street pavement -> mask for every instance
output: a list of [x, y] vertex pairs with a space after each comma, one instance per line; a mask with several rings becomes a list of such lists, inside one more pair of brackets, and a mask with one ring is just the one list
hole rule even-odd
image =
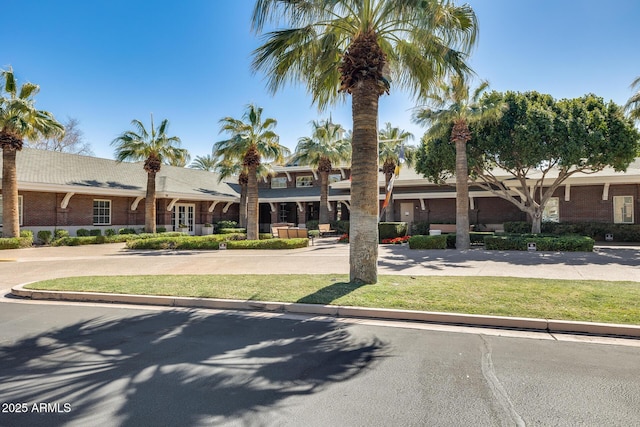
[[449, 328], [392, 322], [344, 321], [267, 313], [243, 313], [222, 311], [67, 304], [17, 301], [0, 303], [0, 426], [16, 427], [25, 426], [343, 426], [640, 426], [640, 348], [637, 341], [626, 340], [625, 345], [582, 342], [565, 338], [558, 340], [548, 334]]

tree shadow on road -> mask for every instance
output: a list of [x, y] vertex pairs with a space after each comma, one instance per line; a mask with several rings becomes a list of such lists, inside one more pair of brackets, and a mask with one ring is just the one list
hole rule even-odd
[[278, 318], [264, 319], [252, 317], [177, 310], [114, 319], [102, 318], [77, 323], [0, 347], [0, 402], [55, 402], [70, 405], [70, 412], [50, 413], [3, 414], [3, 425], [59, 425], [71, 422], [89, 425], [107, 422], [122, 426], [215, 424], [231, 420], [241, 420], [245, 423], [264, 410], [280, 406], [285, 398], [316, 393], [335, 383], [351, 379], [373, 364], [385, 351], [386, 345], [375, 338], [361, 340], [332, 322], [312, 322]]

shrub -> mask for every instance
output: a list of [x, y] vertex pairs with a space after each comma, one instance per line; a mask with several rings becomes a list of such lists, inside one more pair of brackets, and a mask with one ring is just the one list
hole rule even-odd
[[[469, 232], [470, 242], [471, 245], [483, 245], [485, 237], [492, 236], [496, 233], [490, 232]], [[447, 249], [456, 249], [456, 234], [446, 234], [447, 240]]]
[[166, 227], [157, 227], [156, 230], [157, 233], [165, 233], [167, 231]]
[[244, 228], [219, 228], [218, 230], [218, 234], [223, 234], [246, 233], [246, 229]]
[[63, 229], [56, 229], [54, 233], [54, 240], [57, 240], [62, 238], [69, 237], [69, 233], [67, 230]]
[[236, 221], [226, 220], [221, 220], [217, 222], [217, 227], [218, 229], [225, 228], [236, 228], [238, 227], [238, 223]]
[[594, 239], [584, 236], [563, 236], [559, 237], [549, 236], [543, 236], [525, 235], [523, 236], [490, 236], [485, 238], [485, 246], [487, 250], [513, 250], [526, 251], [530, 242], [536, 243], [536, 247], [538, 251], [558, 251], [571, 252], [576, 251], [585, 252], [589, 252], [593, 251]]
[[32, 243], [33, 241], [34, 236], [32, 231], [28, 230], [21, 230], [19, 234], [20, 238], [27, 239]]
[[91, 229], [89, 233], [90, 236], [100, 236], [102, 235], [102, 231], [99, 229]]
[[308, 245], [308, 238], [294, 238], [292, 239], [281, 239], [259, 240], [231, 241], [227, 242], [227, 249], [293, 249], [307, 247]]
[[429, 233], [430, 223], [427, 221], [419, 221], [413, 223], [411, 229], [411, 234], [414, 235], [428, 235]]
[[313, 230], [309, 230], [308, 233], [309, 237], [311, 237], [318, 238], [320, 234], [319, 231], [320, 230], [314, 229]]
[[511, 222], [504, 222], [504, 229], [505, 233], [518, 234], [523, 234], [530, 233], [532, 225], [525, 221], [515, 221]]
[[12, 249], [27, 248], [32, 246], [32, 239], [25, 237], [19, 237], [17, 238], [0, 238], [0, 250], [5, 249]]
[[307, 222], [306, 220], [306, 225], [307, 229], [312, 230], [318, 230], [318, 226], [319, 222], [318, 220], [308, 220]]
[[339, 220], [341, 221], [330, 221], [331, 228], [337, 232], [338, 233], [348, 234], [350, 231], [350, 225], [349, 221], [343, 220]]
[[337, 241], [337, 243], [349, 243], [349, 235], [345, 233], [346, 234], [342, 234]]
[[79, 237], [85, 237], [90, 236], [89, 230], [87, 229], [81, 228], [76, 231], [76, 236]]
[[379, 234], [379, 240], [387, 239], [391, 239], [404, 236], [407, 234], [408, 224], [405, 222], [381, 222], [378, 224]]
[[52, 232], [49, 230], [42, 230], [38, 231], [37, 236], [39, 241], [46, 245], [50, 244], [52, 239]]
[[411, 236], [401, 236], [403, 237], [388, 238], [380, 240], [382, 244], [398, 244], [405, 243], [409, 240]]
[[433, 236], [425, 235], [418, 235], [412, 236], [409, 240], [409, 247], [412, 249], [446, 249], [447, 243], [447, 235], [437, 235]]
[[116, 235], [116, 231], [113, 229], [106, 229], [105, 232], [105, 236], [110, 237]]
[[118, 230], [118, 234], [122, 235], [131, 234], [136, 234], [136, 232], [134, 228], [122, 228]]
[[[84, 236], [80, 237], [64, 237], [56, 240], [51, 244], [54, 246], [74, 246], [94, 244], [99, 243], [95, 240], [99, 238], [97, 236]], [[98, 236], [103, 239], [103, 236]]]

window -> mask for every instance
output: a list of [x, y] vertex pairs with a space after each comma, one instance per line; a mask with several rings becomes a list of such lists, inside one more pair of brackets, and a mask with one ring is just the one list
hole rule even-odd
[[313, 183], [313, 177], [311, 176], [299, 176], [297, 177], [296, 178], [296, 187], [312, 187]]
[[616, 196], [613, 198], [614, 216], [614, 223], [632, 224], [634, 223], [633, 200], [633, 196]]
[[543, 211], [542, 221], [549, 222], [559, 222], [559, 197], [551, 197], [547, 202]]
[[330, 174], [328, 178], [328, 183], [331, 184], [335, 182], [341, 181], [342, 177], [341, 178], [341, 174]]
[[271, 180], [271, 188], [273, 189], [286, 188], [287, 186], [287, 178], [285, 177], [272, 177]]
[[93, 225], [111, 225], [111, 200], [93, 200]]
[[[18, 198], [18, 205], [19, 221], [19, 225], [22, 226], [23, 224], [23, 196], [19, 195]], [[2, 225], [3, 221], [3, 213], [2, 208], [3, 210], [2, 203], [2, 195], [0, 195], [0, 225]]]

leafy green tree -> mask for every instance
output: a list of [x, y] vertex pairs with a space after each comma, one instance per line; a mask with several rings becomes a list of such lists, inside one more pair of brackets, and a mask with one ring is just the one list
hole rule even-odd
[[349, 140], [345, 138], [345, 131], [341, 125], [332, 123], [331, 119], [320, 121], [315, 121], [312, 123], [313, 131], [311, 137], [306, 137], [300, 138], [290, 162], [295, 164], [308, 165], [318, 170], [320, 176], [321, 186], [319, 217], [319, 223], [329, 223], [328, 204], [329, 175], [332, 170], [334, 165], [345, 163], [350, 161], [351, 151], [351, 145]]
[[17, 152], [22, 150], [25, 139], [36, 139], [42, 137], [53, 137], [59, 135], [64, 135], [64, 128], [54, 117], [50, 112], [36, 109], [34, 97], [40, 90], [39, 86], [28, 82], [19, 86], [17, 82], [12, 68], [1, 71], [0, 89], [2, 94], [0, 101], [0, 146], [3, 160], [2, 167], [2, 225], [4, 237], [19, 237], [19, 197], [18, 193], [16, 160]]
[[450, 136], [450, 142], [454, 144], [456, 156], [455, 176], [456, 180], [456, 249], [465, 250], [470, 248], [469, 223], [469, 211], [468, 166], [466, 146], [471, 139], [470, 124], [489, 120], [496, 120], [505, 108], [503, 103], [480, 102], [481, 97], [488, 87], [488, 82], [484, 81], [475, 89], [471, 91], [465, 77], [457, 74], [452, 74], [448, 82], [442, 82], [427, 98], [430, 105], [419, 109], [414, 117], [416, 121], [430, 126], [428, 133], [433, 136]]
[[640, 77], [638, 77], [632, 82], [631, 87], [633, 90], [637, 90], [630, 98], [625, 105], [625, 110], [629, 113], [629, 117], [634, 120], [640, 121]]
[[[379, 155], [379, 161], [385, 176], [385, 189], [388, 189], [392, 177], [395, 173], [396, 167], [404, 162], [408, 166], [412, 166], [415, 153], [415, 147], [405, 143], [414, 139], [414, 135], [409, 132], [393, 126], [387, 121], [384, 128], [379, 130], [379, 143], [378, 147]], [[390, 222], [394, 221], [393, 212], [393, 192], [390, 196], [388, 204], [392, 208], [387, 208], [384, 213], [386, 221]]]
[[214, 146], [214, 156], [232, 164], [240, 161], [244, 171], [246, 167], [247, 181], [247, 240], [258, 240], [259, 236], [258, 183], [258, 172], [263, 162], [283, 162], [285, 156], [289, 154], [289, 149], [279, 144], [279, 137], [274, 131], [277, 121], [271, 118], [262, 119], [263, 108], [250, 104], [247, 108], [241, 119], [226, 117], [220, 120], [221, 132], [229, 133], [230, 139], [217, 142]]
[[216, 164], [216, 159], [211, 155], [207, 155], [203, 156], [197, 156], [188, 167], [190, 168], [207, 171], [212, 172], [215, 170]]
[[[503, 102], [508, 106], [500, 119], [494, 122], [478, 123], [470, 127], [473, 144], [467, 144], [469, 167], [474, 185], [512, 203], [528, 215], [532, 222], [532, 233], [540, 233], [542, 216], [546, 204], [557, 188], [570, 177], [578, 173], [594, 173], [611, 166], [615, 171], [624, 171], [633, 160], [640, 143], [640, 136], [630, 119], [626, 118], [621, 107], [612, 102], [607, 103], [594, 95], [586, 95], [580, 98], [556, 101], [550, 96], [534, 92], [520, 93], [510, 92], [504, 93], [493, 92], [484, 96], [485, 101], [495, 104]], [[450, 145], [448, 137], [434, 137], [426, 136], [419, 151], [416, 169], [434, 181], [442, 181], [455, 173], [455, 149]], [[508, 181], [497, 173], [513, 175]]]
[[422, 96], [449, 70], [468, 71], [465, 61], [466, 54], [475, 43], [477, 28], [475, 15], [469, 5], [457, 6], [450, 1], [430, 0], [310, 0], [302, 1], [280, 0], [257, 0], [253, 14], [253, 28], [260, 33], [267, 23], [283, 24], [282, 28], [266, 33], [264, 43], [254, 51], [253, 68], [267, 74], [268, 86], [274, 92], [289, 82], [302, 81], [320, 109], [331, 103], [345, 99], [347, 94], [351, 95], [353, 119], [350, 228], [350, 280], [359, 283], [373, 283], [377, 282], [379, 188], [378, 183], [378, 102], [381, 95], [390, 91], [392, 80], [417, 96]]
[[183, 164], [188, 156], [187, 150], [179, 147], [181, 142], [179, 137], [167, 135], [169, 123], [167, 119], [163, 120], [158, 127], [154, 127], [153, 115], [151, 115], [151, 122], [150, 131], [147, 130], [142, 122], [134, 119], [131, 123], [134, 129], [126, 131], [112, 141], [112, 145], [115, 146], [115, 156], [117, 161], [144, 161], [144, 170], [148, 173], [145, 202], [145, 231], [149, 233], [156, 233], [156, 175], [161, 169], [161, 164]]

